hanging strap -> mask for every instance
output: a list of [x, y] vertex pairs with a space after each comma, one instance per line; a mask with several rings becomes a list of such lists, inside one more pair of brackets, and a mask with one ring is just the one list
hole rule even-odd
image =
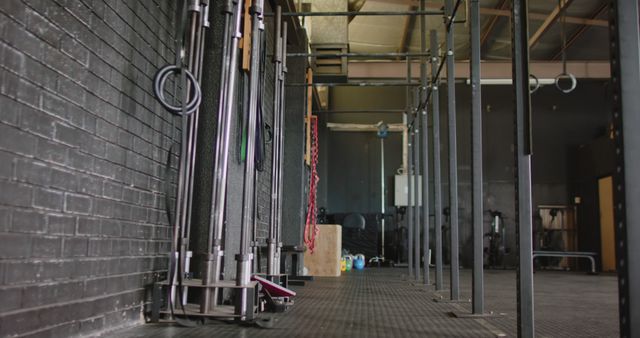
[[558, 0], [558, 7], [561, 12], [559, 20], [560, 22], [560, 29], [561, 47], [562, 53], [561, 53], [563, 69], [563, 74], [567, 74], [566, 59], [566, 36], [565, 32], [566, 26], [566, 12], [563, 3], [568, 0]]
[[[558, 89], [564, 93], [570, 93], [576, 88], [577, 84], [577, 80], [574, 75], [567, 72], [566, 49], [567, 45], [566, 44], [566, 6], [563, 5], [569, 0], [558, 0], [558, 8], [560, 12], [560, 16], [558, 20], [560, 27], [561, 50], [562, 64], [562, 73], [557, 76], [555, 80], [555, 84]], [[567, 79], [570, 81], [570, 86], [566, 88], [562, 86], [560, 82]]]

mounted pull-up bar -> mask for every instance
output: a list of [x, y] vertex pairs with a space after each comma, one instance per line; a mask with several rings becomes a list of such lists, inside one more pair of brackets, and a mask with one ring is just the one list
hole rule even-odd
[[322, 113], [326, 114], [327, 113], [367, 113], [365, 114], [374, 113], [404, 113], [406, 112], [404, 108], [402, 109], [372, 109], [350, 110], [317, 110], [312, 113], [316, 113], [314, 114]]
[[429, 53], [403, 53], [392, 52], [388, 53], [288, 53], [286, 57], [309, 57], [322, 59], [325, 58], [336, 58], [340, 57], [361, 58], [408, 58], [430, 56], [432, 55]]
[[[282, 16], [308, 17], [337, 16], [413, 16], [436, 15], [442, 15], [445, 13], [442, 11], [345, 11], [343, 12], [290, 12], [282, 13]], [[265, 13], [265, 16], [273, 16], [275, 13]]]
[[353, 82], [337, 83], [333, 82], [331, 83], [296, 83], [286, 84], [287, 87], [304, 87], [315, 86], [338, 87], [387, 87], [394, 86], [405, 87], [418, 86], [420, 83], [400, 82]]

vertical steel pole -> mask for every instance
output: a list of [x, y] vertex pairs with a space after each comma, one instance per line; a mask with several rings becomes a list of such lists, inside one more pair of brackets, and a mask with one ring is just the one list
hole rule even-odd
[[481, 59], [480, 32], [481, 27], [480, 18], [480, 11], [479, 0], [470, 0], [470, 28], [471, 32], [470, 37], [471, 54], [470, 67], [472, 98], [471, 110], [472, 138], [472, 201], [473, 245], [473, 270], [472, 293], [472, 310], [473, 314], [484, 314], [484, 309], [483, 258], [484, 258], [483, 245], [483, 181], [482, 142], [482, 119], [480, 57]]
[[385, 215], [386, 209], [385, 192], [386, 194], [385, 187], [385, 170], [384, 141], [384, 137], [380, 137], [381, 161], [380, 166], [381, 164], [381, 257], [384, 261], [385, 253]]
[[[251, 11], [252, 15], [251, 55], [249, 112], [247, 128], [246, 155], [244, 176], [240, 252], [236, 255], [237, 267], [236, 286], [247, 286], [250, 282], [251, 261], [252, 257], [250, 247], [250, 231], [255, 221], [253, 217], [254, 205], [254, 200], [255, 160], [256, 133], [258, 109], [258, 94], [260, 83], [260, 31], [264, 29], [263, 16], [263, 0], [254, 0]], [[254, 311], [247, 307], [248, 288], [240, 288], [234, 313], [242, 319], [246, 317], [248, 311]]]
[[[190, 234], [192, 214], [194, 178], [198, 132], [198, 125], [200, 109], [199, 108], [190, 116], [189, 127], [189, 160], [187, 180], [186, 218], [183, 240], [183, 247], [180, 254], [182, 266], [186, 268], [186, 255], [188, 248]], [[201, 80], [201, 64], [204, 47], [204, 28], [206, 24], [205, 7], [203, 3], [198, 2], [195, 6], [190, 8], [192, 15], [192, 33], [190, 41], [190, 56], [189, 69], [199, 83]]]
[[267, 242], [268, 247], [267, 270], [269, 275], [274, 275], [276, 274], [277, 228], [278, 217], [277, 213], [278, 207], [278, 185], [282, 182], [279, 182], [279, 157], [281, 156], [279, 147], [281, 135], [280, 114], [281, 113], [280, 106], [280, 78], [282, 58], [280, 45], [281, 37], [281, 7], [277, 6], [274, 19], [275, 43], [273, 62], [275, 67], [274, 86], [273, 128], [272, 159], [271, 192], [270, 221], [269, 232]]
[[[214, 177], [212, 185], [212, 200], [207, 250], [203, 280], [204, 285], [214, 284], [219, 281], [223, 258], [222, 237], [224, 227], [226, 190], [227, 184], [231, 122], [231, 116], [233, 109], [233, 97], [235, 97], [235, 84], [237, 77], [236, 69], [238, 56], [238, 44], [241, 37], [240, 27], [242, 4], [237, 1], [228, 0], [225, 6], [225, 23], [223, 35], [222, 54], [222, 65], [220, 77], [220, 92], [218, 112], [218, 123], [216, 135], [216, 148], [214, 161]], [[211, 307], [216, 305], [218, 289], [214, 289], [212, 294], [207, 287], [201, 299], [201, 305], [200, 312], [207, 313]]]
[[[430, 217], [429, 216], [429, 155], [428, 116], [426, 105], [420, 113], [422, 120], [421, 124], [422, 128], [422, 165], [423, 169], [422, 174], [422, 205], [423, 225], [422, 229], [423, 233], [423, 261], [424, 266], [423, 275], [424, 273], [423, 281], [425, 285], [430, 285], [429, 266], [429, 233], [430, 229], [429, 224]], [[428, 84], [427, 69], [427, 57], [421, 57], [421, 91], [423, 94], [420, 101], [423, 102], [426, 100], [426, 96]], [[420, 18], [420, 25], [421, 53], [427, 53], [426, 40], [426, 16], [422, 15]], [[425, 12], [426, 8], [425, 0], [420, 0], [420, 10]]]
[[441, 164], [440, 133], [440, 124], [439, 79], [437, 79], [437, 70], [439, 66], [439, 54], [437, 30], [430, 30], [430, 37], [431, 66], [432, 76], [432, 93], [431, 97], [432, 107], [432, 122], [434, 170], [434, 194], [435, 234], [435, 290], [443, 290], [443, 261], [442, 256], [443, 252], [442, 245], [442, 217]]
[[282, 63], [280, 77], [280, 115], [280, 123], [282, 132], [281, 132], [279, 148], [279, 161], [278, 165], [280, 169], [278, 181], [279, 182], [277, 194], [278, 198], [277, 209], [277, 227], [276, 236], [277, 242], [275, 271], [276, 275], [281, 273], [281, 267], [282, 235], [282, 216], [283, 194], [284, 156], [284, 147], [286, 104], [285, 96], [286, 92], [285, 87], [287, 68], [287, 60], [286, 56], [287, 52], [288, 27], [286, 22], [284, 22], [282, 28], [281, 47]]
[[614, 213], [616, 228], [618, 283], [619, 296], [620, 337], [636, 337], [640, 335], [640, 277], [640, 210], [633, 205], [640, 197], [640, 180], [638, 174], [640, 170], [640, 135], [637, 131], [640, 121], [640, 97], [636, 94], [640, 84], [640, 7], [637, 1], [618, 0], [611, 1], [610, 24], [612, 83], [614, 84], [613, 107], [614, 140], [616, 148], [616, 170], [613, 176], [615, 209]]
[[528, 20], [527, 16], [528, 0], [514, 0], [512, 4], [512, 49], [515, 108], [515, 116], [516, 164], [517, 168], [516, 185], [517, 226], [518, 252], [519, 263], [517, 272], [518, 306], [518, 337], [534, 338], [533, 283], [532, 254], [532, 206], [531, 183], [531, 131], [530, 127], [531, 117], [531, 108], [529, 82], [529, 71]]
[[[413, 191], [412, 187], [413, 175], [413, 151], [412, 147], [413, 141], [413, 134], [410, 122], [412, 111], [413, 101], [410, 87], [407, 87], [406, 98], [407, 109], [405, 113], [406, 118], [408, 138], [407, 151], [408, 155], [407, 172], [407, 197], [406, 218], [408, 234], [408, 246], [407, 251], [409, 276], [414, 277], [414, 268], [413, 259], [414, 255], [413, 251], [414, 239], [413, 199]], [[411, 63], [410, 58], [407, 58], [407, 82], [411, 82]]]
[[[414, 173], [414, 202], [415, 200], [413, 213], [414, 219], [414, 259], [415, 279], [416, 281], [422, 279], [420, 267], [421, 259], [420, 251], [421, 253], [421, 220], [420, 215], [421, 195], [425, 195], [420, 193], [420, 182], [419, 180], [421, 171], [420, 164], [420, 117], [418, 111], [414, 109], [413, 125], [414, 133], [412, 143], [413, 147]], [[414, 97], [419, 98], [419, 93], [418, 91]]]
[[[455, 86], [455, 73], [454, 38], [453, 25], [449, 25], [450, 29], [446, 31], [447, 67], [448, 109], [449, 145], [449, 202], [450, 208], [450, 255], [451, 259], [450, 280], [450, 298], [455, 301], [459, 300], [459, 245], [458, 222], [458, 187], [457, 140]], [[446, 0], [445, 5], [445, 12], [447, 22], [453, 19], [453, 0]]]
[[[407, 174], [408, 164], [408, 150], [409, 136], [409, 132], [407, 128], [404, 128], [402, 136], [403, 147], [402, 160], [402, 172], [405, 176]], [[406, 103], [405, 112], [403, 115], [403, 125], [406, 127], [408, 124], [408, 114], [410, 102], [410, 88], [408, 85], [406, 88]], [[411, 80], [410, 74], [411, 68], [410, 59], [406, 57], [405, 61], [407, 69], [406, 82], [410, 84]]]

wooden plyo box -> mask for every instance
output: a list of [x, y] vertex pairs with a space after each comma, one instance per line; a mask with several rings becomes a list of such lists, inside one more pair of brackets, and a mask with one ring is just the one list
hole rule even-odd
[[327, 224], [319, 224], [319, 233], [315, 240], [315, 249], [312, 254], [307, 250], [304, 254], [304, 265], [308, 270], [308, 274], [312, 276], [325, 277], [337, 277], [341, 275], [340, 264], [342, 245], [342, 229], [341, 225]]

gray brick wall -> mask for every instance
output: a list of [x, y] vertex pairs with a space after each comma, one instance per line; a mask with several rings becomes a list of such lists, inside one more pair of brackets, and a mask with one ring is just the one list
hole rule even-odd
[[165, 272], [170, 233], [164, 210], [164, 164], [170, 144], [180, 134], [173, 123], [174, 118], [159, 106], [152, 94], [152, 80], [156, 69], [173, 60], [173, 0], [2, 0], [0, 4], [0, 336], [66, 336], [87, 334], [140, 321], [146, 287]]

